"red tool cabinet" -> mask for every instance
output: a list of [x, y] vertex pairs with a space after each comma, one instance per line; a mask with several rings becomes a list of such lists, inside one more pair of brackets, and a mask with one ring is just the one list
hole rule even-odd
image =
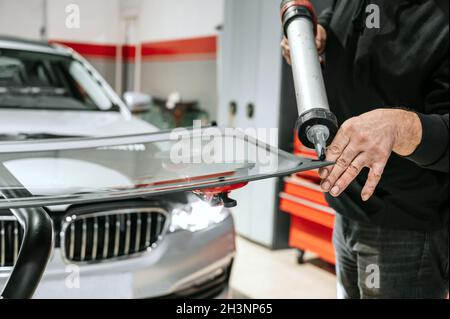
[[[329, 207], [321, 190], [320, 185], [320, 179], [317, 170], [294, 175], [285, 179], [284, 191], [280, 195], [280, 210], [291, 215], [290, 238], [289, 237], [290, 246], [298, 249], [299, 253], [298, 261], [302, 264], [305, 251], [309, 251], [315, 253], [322, 259], [330, 263], [335, 264], [335, 256], [332, 241], [332, 236], [335, 218], [335, 213], [333, 209]], [[316, 158], [315, 153], [301, 145], [298, 139], [295, 140], [295, 154], [304, 157]]]

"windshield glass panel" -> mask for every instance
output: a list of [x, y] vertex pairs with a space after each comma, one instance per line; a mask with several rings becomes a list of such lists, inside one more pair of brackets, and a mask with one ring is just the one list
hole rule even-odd
[[181, 132], [164, 132], [144, 135], [102, 138], [32, 141], [20, 143], [0, 143], [0, 192], [5, 198], [0, 200], [0, 208], [40, 206], [49, 206], [107, 200], [112, 200], [156, 195], [230, 185], [289, 174], [323, 167], [329, 164], [298, 157], [268, 146], [237, 131], [230, 133], [215, 128], [200, 130], [188, 130]]
[[67, 110], [94, 111], [116, 111], [117, 107], [113, 104], [103, 88], [86, 68], [78, 61], [70, 57], [25, 51], [0, 49], [0, 108]]

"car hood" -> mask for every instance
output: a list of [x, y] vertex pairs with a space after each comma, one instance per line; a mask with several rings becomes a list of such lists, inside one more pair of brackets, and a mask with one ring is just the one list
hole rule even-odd
[[[151, 133], [157, 132], [159, 130], [148, 123], [134, 117], [128, 117], [118, 112], [100, 112], [29, 110], [18, 110], [0, 109], [0, 135], [31, 134], [46, 134], [60, 136], [78, 136], [82, 137], [111, 136]], [[117, 184], [123, 187], [130, 187], [135, 185], [127, 175], [128, 164], [125, 160], [120, 168], [110, 168], [102, 163], [91, 162], [74, 156], [76, 158], [64, 158], [56, 159], [46, 158], [10, 160], [5, 162], [6, 166], [33, 195], [58, 195], [64, 191], [77, 193], [107, 188]], [[44, 179], [47, 186], [43, 189], [39, 187]], [[116, 152], [122, 154], [128, 150], [120, 150]]]
[[[134, 186], [133, 181], [125, 175], [118, 171], [99, 164], [87, 162], [82, 160], [72, 159], [64, 159], [39, 158], [35, 159], [29, 159], [13, 160], [4, 164], [8, 169], [21, 183], [31, 193], [36, 196], [60, 195], [70, 193], [77, 193], [97, 191], [110, 188], [113, 185], [119, 185], [122, 187], [130, 187]], [[46, 188], [41, 186], [45, 179]]]
[[66, 136], [113, 136], [137, 134], [149, 133], [158, 131], [158, 129], [148, 123], [134, 117], [128, 118], [119, 112], [67, 111], [26, 110], [18, 110], [0, 109], [0, 134], [14, 134], [18, 133], [33, 134], [42, 134], [42, 133]]

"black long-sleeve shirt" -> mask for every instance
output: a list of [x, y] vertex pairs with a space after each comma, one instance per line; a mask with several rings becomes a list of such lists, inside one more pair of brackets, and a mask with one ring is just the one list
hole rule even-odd
[[[423, 139], [417, 150], [408, 159], [392, 154], [374, 197], [367, 204], [361, 200], [361, 192], [367, 178], [367, 169], [363, 172], [340, 198], [327, 197], [329, 202], [339, 213], [353, 219], [389, 228], [429, 230], [445, 227], [448, 223], [449, 209], [449, 11], [449, 0], [335, 0], [332, 7], [328, 9], [320, 16], [319, 23], [328, 30], [325, 73], [325, 79], [331, 107], [341, 123], [350, 118], [380, 108], [406, 108], [418, 113], [423, 127]], [[380, 28], [366, 28], [366, 9], [369, 4], [377, 4], [380, 10]]]

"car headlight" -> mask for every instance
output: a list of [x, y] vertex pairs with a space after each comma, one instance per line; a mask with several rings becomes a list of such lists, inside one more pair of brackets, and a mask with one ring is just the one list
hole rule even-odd
[[196, 201], [180, 208], [176, 208], [172, 211], [170, 231], [173, 232], [180, 230], [185, 230], [195, 232], [206, 229], [225, 220], [229, 215], [229, 211], [222, 206], [216, 207], [212, 207], [207, 203], [200, 201]]

